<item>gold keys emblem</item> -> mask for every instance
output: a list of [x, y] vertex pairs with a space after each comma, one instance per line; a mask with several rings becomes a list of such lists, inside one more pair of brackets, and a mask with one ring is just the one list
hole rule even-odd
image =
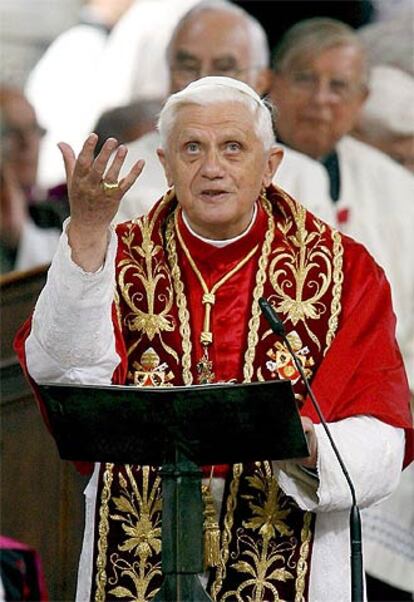
[[168, 366], [165, 362], [161, 364], [159, 356], [151, 346], [141, 354], [140, 362], [134, 362], [133, 365], [134, 371], [129, 373], [128, 375], [135, 385], [143, 387], [146, 386], [172, 386], [170, 382], [174, 377], [173, 373], [168, 368]]

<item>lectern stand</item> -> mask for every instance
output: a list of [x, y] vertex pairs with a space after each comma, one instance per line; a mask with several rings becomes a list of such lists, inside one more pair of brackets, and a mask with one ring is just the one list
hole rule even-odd
[[111, 462], [121, 464], [147, 464], [160, 466], [163, 479], [162, 567], [164, 578], [163, 585], [155, 600], [159, 602], [199, 602], [210, 599], [202, 587], [197, 576], [203, 572], [201, 474], [199, 466], [271, 459], [275, 460], [307, 456], [309, 452], [289, 380], [241, 385], [222, 384], [201, 386], [161, 388], [121, 386], [96, 387], [92, 386], [43, 385], [39, 388], [47, 410], [50, 426], [62, 458], [67, 460]]

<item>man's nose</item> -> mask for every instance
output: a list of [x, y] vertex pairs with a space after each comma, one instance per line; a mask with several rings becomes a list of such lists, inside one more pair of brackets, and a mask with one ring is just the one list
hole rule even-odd
[[203, 162], [202, 169], [202, 175], [210, 179], [215, 178], [221, 178], [224, 174], [223, 161], [217, 149], [209, 149], [206, 154]]
[[333, 92], [330, 80], [321, 78], [316, 83], [312, 95], [314, 101], [321, 104], [326, 103], [336, 102], [338, 99], [337, 95]]

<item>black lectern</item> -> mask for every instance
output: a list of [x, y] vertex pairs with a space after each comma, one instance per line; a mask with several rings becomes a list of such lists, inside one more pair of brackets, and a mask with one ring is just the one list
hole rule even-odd
[[163, 585], [155, 600], [173, 602], [211, 600], [200, 584], [197, 575], [203, 571], [201, 475], [200, 466], [270, 459], [276, 460], [308, 456], [308, 450], [290, 381], [272, 381], [240, 385], [227, 384], [197, 385], [189, 387], [79, 386], [49, 384], [40, 386], [41, 394], [45, 404], [51, 429], [61, 457], [66, 460], [74, 460], [157, 465], [162, 467], [163, 485], [162, 566], [164, 577]]

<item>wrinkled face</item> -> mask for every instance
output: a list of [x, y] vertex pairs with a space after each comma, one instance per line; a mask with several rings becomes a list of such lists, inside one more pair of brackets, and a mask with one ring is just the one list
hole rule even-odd
[[267, 92], [270, 78], [268, 69], [258, 69], [255, 62], [249, 37], [249, 30], [243, 17], [216, 10], [206, 10], [185, 22], [175, 38], [171, 49], [170, 62], [170, 86], [171, 94], [179, 91], [195, 80], [208, 75], [221, 75], [235, 78], [245, 82], [257, 91], [259, 95]]
[[359, 49], [351, 46], [337, 46], [323, 51], [317, 56], [303, 56], [293, 59], [288, 71], [274, 74], [271, 95], [279, 110], [277, 125], [278, 134], [286, 144], [318, 160], [333, 150], [337, 142], [352, 129], [358, 117], [359, 111], [368, 94], [362, 84], [363, 59]]
[[266, 152], [254, 128], [254, 117], [248, 107], [240, 103], [222, 102], [205, 106], [190, 104], [179, 108], [165, 151], [158, 149], [159, 157], [163, 164], [169, 185], [174, 185], [178, 201], [185, 213], [193, 229], [201, 235], [211, 239], [227, 239], [241, 234], [250, 222], [254, 204], [263, 186], [268, 186], [284, 153], [275, 147]]
[[35, 184], [37, 171], [40, 140], [43, 133], [37, 122], [34, 110], [24, 97], [13, 95], [5, 102], [1, 108], [1, 137], [2, 155], [3, 161], [7, 162], [13, 170], [18, 181], [23, 188], [29, 188]]

